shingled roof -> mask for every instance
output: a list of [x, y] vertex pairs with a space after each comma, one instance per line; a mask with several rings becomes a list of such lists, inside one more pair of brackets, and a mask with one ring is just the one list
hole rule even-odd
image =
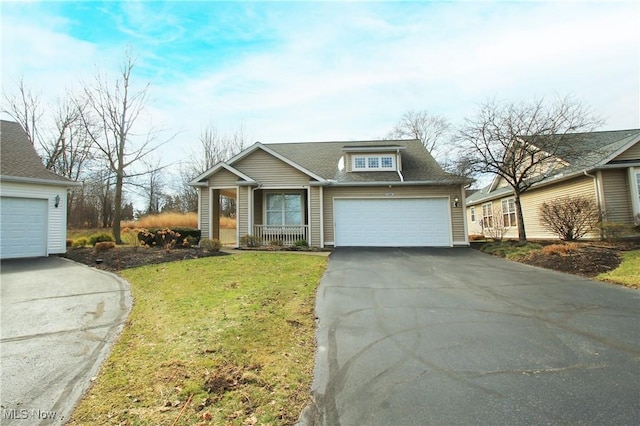
[[466, 178], [445, 172], [428, 152], [419, 140], [376, 140], [370, 141], [286, 143], [266, 144], [265, 146], [317, 175], [331, 182], [347, 184], [351, 183], [355, 184], [367, 182], [400, 182], [400, 177], [397, 173], [383, 172], [366, 172], [350, 173], [339, 170], [339, 160], [345, 154], [344, 149], [351, 149], [381, 147], [400, 149], [402, 157], [402, 175], [404, 182], [453, 183], [464, 183]]
[[[612, 160], [635, 143], [640, 142], [640, 129], [630, 129], [628, 130], [604, 131], [566, 134], [562, 136], [562, 145], [557, 148], [556, 156], [565, 162], [566, 166], [558, 168], [533, 186], [539, 186], [551, 183], [559, 179], [564, 179], [579, 174], [597, 169], [607, 164], [613, 164]], [[506, 195], [512, 192], [511, 187], [504, 187], [496, 188], [490, 191], [492, 184], [467, 198], [467, 204], [472, 204]]]
[[0, 179], [4, 181], [12, 181], [51, 184], [69, 185], [73, 185], [74, 182], [47, 169], [46, 169], [21, 125], [15, 122], [0, 120]]

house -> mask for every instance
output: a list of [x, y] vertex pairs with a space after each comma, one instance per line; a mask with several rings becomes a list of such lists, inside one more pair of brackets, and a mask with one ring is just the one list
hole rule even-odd
[[419, 140], [381, 140], [353, 142], [316, 142], [264, 144], [257, 142], [228, 161], [219, 163], [193, 180], [190, 184], [198, 189], [199, 223], [203, 238], [220, 238], [220, 200], [227, 197], [236, 201], [236, 246], [241, 237], [249, 235], [267, 244], [274, 243], [290, 245], [303, 240], [311, 247], [348, 246], [447, 246], [468, 245], [464, 208], [464, 186], [469, 183], [467, 179], [444, 172]]
[[[543, 203], [570, 196], [584, 196], [593, 200], [603, 214], [603, 229], [616, 227], [626, 229], [629, 234], [633, 234], [633, 227], [640, 224], [640, 129], [579, 133], [565, 135], [565, 149], [559, 149], [557, 153], [542, 164], [538, 181], [520, 196], [527, 239], [558, 239], [556, 235], [544, 228], [540, 221], [540, 208]], [[502, 178], [496, 177], [490, 185], [470, 195], [466, 201], [466, 212], [470, 234], [483, 234], [490, 237], [494, 226], [503, 227], [504, 238], [518, 238], [517, 219], [512, 189]], [[590, 238], [601, 238], [600, 229], [586, 236]]]
[[46, 169], [21, 125], [10, 121], [0, 120], [0, 259], [44, 256], [66, 252], [66, 245], [67, 189], [77, 184]]

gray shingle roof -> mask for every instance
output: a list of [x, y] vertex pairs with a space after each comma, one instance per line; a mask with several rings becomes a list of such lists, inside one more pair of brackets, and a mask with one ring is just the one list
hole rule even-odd
[[[563, 136], [563, 141], [557, 152], [557, 156], [569, 165], [557, 168], [543, 180], [535, 185], [544, 185], [560, 178], [566, 178], [582, 172], [596, 169], [608, 163], [626, 147], [640, 140], [640, 129], [592, 132], [567, 134]], [[511, 187], [501, 187], [489, 192], [490, 185], [467, 197], [467, 204], [473, 204], [485, 200], [494, 199], [512, 192]]]
[[11, 178], [19, 178], [15, 180], [27, 181], [32, 180], [36, 182], [47, 181], [60, 182], [60, 184], [73, 183], [72, 181], [64, 177], [58, 175], [45, 168], [29, 139], [27, 135], [20, 124], [10, 121], [0, 120], [0, 176], [5, 180], [11, 180]]
[[282, 143], [266, 144], [266, 146], [284, 157], [323, 178], [340, 183], [393, 182], [400, 182], [400, 176], [395, 172], [364, 172], [350, 173], [339, 170], [338, 165], [340, 158], [344, 155], [343, 148], [397, 147], [401, 148], [402, 168], [402, 174], [405, 182], [458, 183], [466, 182], [465, 178], [445, 172], [427, 151], [419, 140], [377, 140], [371, 141]]

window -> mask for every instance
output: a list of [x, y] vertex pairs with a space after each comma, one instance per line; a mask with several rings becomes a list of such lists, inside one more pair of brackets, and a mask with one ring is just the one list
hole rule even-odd
[[393, 164], [393, 157], [381, 157], [381, 166], [382, 168], [391, 169], [394, 167]]
[[302, 195], [298, 193], [266, 193], [266, 225], [303, 225], [302, 206]]
[[475, 222], [476, 221], [475, 216], [475, 207], [471, 207], [470, 210], [471, 222]]
[[636, 186], [638, 193], [638, 200], [640, 203], [640, 172], [636, 172], [635, 177], [636, 175]]
[[482, 205], [483, 214], [482, 223], [482, 227], [485, 228], [493, 228], [493, 210], [492, 203], [486, 203]]
[[395, 156], [389, 155], [353, 155], [352, 166], [352, 171], [383, 171], [396, 170], [396, 165]]
[[502, 207], [503, 223], [504, 227], [516, 226], [516, 212], [514, 199], [512, 198], [506, 200], [502, 200]]

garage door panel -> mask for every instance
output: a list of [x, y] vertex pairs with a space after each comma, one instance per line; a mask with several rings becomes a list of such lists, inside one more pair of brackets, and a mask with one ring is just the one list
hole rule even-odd
[[0, 218], [0, 257], [4, 259], [12, 258], [46, 256], [47, 232], [47, 211], [48, 205], [47, 200], [41, 199], [1, 197], [2, 206]]
[[451, 246], [451, 231], [447, 198], [430, 198], [427, 199], [334, 199], [335, 229], [335, 246]]

